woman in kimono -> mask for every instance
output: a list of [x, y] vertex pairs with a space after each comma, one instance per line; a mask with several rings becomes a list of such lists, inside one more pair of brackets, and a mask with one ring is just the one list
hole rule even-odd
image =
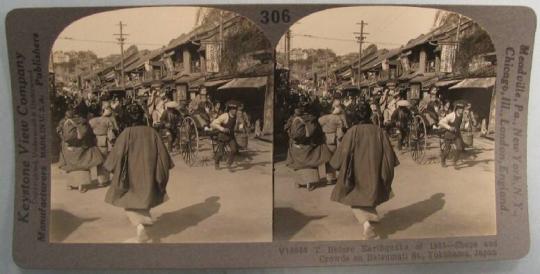
[[67, 185], [68, 189], [77, 189], [82, 193], [87, 192], [86, 185], [91, 184], [91, 169], [95, 168], [103, 163], [104, 158], [100, 151], [96, 145], [96, 137], [93, 132], [86, 119], [82, 117], [75, 109], [66, 110], [65, 118], [60, 121], [57, 131], [62, 140], [61, 152], [59, 159], [59, 167], [67, 173], [69, 177], [69, 181]]
[[359, 104], [356, 111], [358, 123], [350, 128], [344, 136], [340, 145], [330, 161], [330, 165], [339, 171], [338, 181], [331, 195], [331, 200], [351, 207], [355, 216], [364, 228], [364, 238], [374, 240], [377, 236], [372, 225], [373, 222], [378, 222], [379, 218], [375, 207], [390, 199], [394, 174], [394, 169], [399, 163], [385, 131], [371, 123], [371, 110], [368, 104]]
[[308, 105], [304, 102], [296, 109], [294, 115], [290, 118], [285, 127], [290, 139], [287, 160], [287, 166], [297, 172], [302, 179], [302, 183], [297, 184], [298, 187], [305, 187], [310, 191], [314, 190], [320, 181], [318, 169], [319, 166], [328, 162], [331, 156], [331, 152], [325, 142], [324, 135], [316, 117], [310, 113], [306, 111]]
[[126, 116], [129, 121], [129, 126], [118, 136], [113, 149], [103, 166], [114, 174], [105, 199], [106, 202], [118, 207], [124, 208], [129, 219], [136, 228], [137, 234], [136, 242], [142, 243], [150, 240], [146, 228], [154, 223], [149, 210], [161, 204], [166, 200], [166, 188], [169, 177], [169, 170], [175, 166], [164, 144], [156, 130], [144, 124], [144, 111], [137, 103], [126, 106]]
[[[118, 128], [116, 121], [112, 115], [112, 108], [108, 105], [104, 105], [101, 116], [90, 119], [89, 124], [92, 129], [97, 141], [97, 146], [102, 154], [103, 158], [106, 158], [108, 154], [112, 149]], [[110, 179], [110, 175], [108, 171], [105, 170], [101, 165], [97, 165], [98, 187], [103, 187], [107, 185]]]

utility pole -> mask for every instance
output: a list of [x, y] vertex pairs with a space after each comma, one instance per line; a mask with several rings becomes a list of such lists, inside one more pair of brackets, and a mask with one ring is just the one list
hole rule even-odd
[[125, 89], [125, 85], [124, 56], [124, 48], [125, 40], [126, 40], [125, 36], [129, 36], [123, 32], [123, 27], [127, 25], [125, 24], [124, 24], [120, 21], [118, 25], [119, 25], [119, 27], [120, 33], [116, 34], [113, 35], [118, 36], [117, 40], [120, 46], [121, 54], [121, 82], [120, 82], [122, 89]]
[[362, 19], [360, 23], [355, 23], [360, 26], [360, 32], [354, 32], [356, 40], [359, 45], [359, 49], [358, 66], [358, 73], [357, 86], [360, 90], [360, 86], [361, 72], [362, 72], [361, 68], [362, 50], [362, 46], [367, 34], [369, 34], [364, 32], [364, 26], [369, 25], [363, 20]]
[[458, 21], [456, 29], [455, 51], [454, 53], [453, 60], [454, 66], [457, 59], [457, 55], [459, 50], [460, 41], [459, 43], [461, 27], [461, 22], [462, 18], [460, 14], [458, 14]]
[[286, 59], [286, 65], [290, 70], [291, 63], [290, 65], [291, 58], [290, 60], [291, 54], [291, 49], [290, 45], [291, 41], [291, 32], [289, 29], [286, 33], [285, 41]]
[[324, 90], [326, 94], [328, 91], [329, 81], [328, 64], [328, 56], [326, 53], [325, 58], [325, 75]]
[[218, 71], [221, 71], [221, 59], [223, 55], [224, 47], [224, 11], [222, 10], [220, 10], [219, 15], [220, 15], [219, 22], [219, 50], [218, 67]]
[[328, 56], [325, 56], [325, 77], [328, 81], [328, 75], [329, 77], [328, 70]]

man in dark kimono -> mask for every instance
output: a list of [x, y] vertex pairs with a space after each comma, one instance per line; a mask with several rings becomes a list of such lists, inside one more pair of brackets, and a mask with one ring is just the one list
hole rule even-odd
[[339, 171], [338, 181], [331, 195], [331, 200], [353, 207], [353, 212], [358, 220], [364, 226], [364, 238], [374, 240], [377, 236], [371, 223], [379, 220], [376, 207], [390, 199], [394, 174], [394, 169], [399, 163], [385, 131], [379, 127], [372, 124], [370, 120], [371, 112], [369, 105], [362, 103], [356, 110], [358, 123], [349, 129], [344, 136], [340, 145], [329, 163]]
[[149, 237], [146, 231], [146, 227], [152, 225], [153, 221], [150, 214], [150, 209], [162, 204], [166, 198], [166, 189], [169, 177], [169, 170], [174, 167], [173, 161], [159, 135], [155, 130], [144, 123], [144, 110], [137, 103], [126, 106], [126, 113], [129, 120], [129, 126], [118, 136], [113, 150], [109, 155], [103, 166], [107, 170], [114, 172], [111, 184], [106, 195], [105, 202], [125, 209], [129, 219], [137, 229], [137, 235], [136, 242], [149, 242]]

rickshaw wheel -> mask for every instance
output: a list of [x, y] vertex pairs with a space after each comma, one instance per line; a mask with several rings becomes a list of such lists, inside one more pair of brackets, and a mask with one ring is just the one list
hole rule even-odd
[[187, 117], [183, 119], [180, 128], [180, 145], [181, 155], [185, 163], [189, 166], [193, 166], [197, 162], [199, 151], [199, 135], [197, 127], [195, 121], [191, 117]]
[[219, 145], [219, 141], [217, 139], [217, 135], [216, 135], [211, 138], [212, 146], [212, 150], [215, 158], [219, 151], [220, 152], [222, 153], [222, 159], [226, 159], [228, 156], [230, 152], [229, 144], [227, 143], [223, 143], [223, 147]]
[[421, 164], [423, 161], [425, 156], [425, 152], [427, 148], [427, 137], [428, 139], [426, 123], [423, 118], [419, 115], [415, 115], [409, 127], [410, 128], [409, 137], [409, 145], [411, 157], [416, 163]]

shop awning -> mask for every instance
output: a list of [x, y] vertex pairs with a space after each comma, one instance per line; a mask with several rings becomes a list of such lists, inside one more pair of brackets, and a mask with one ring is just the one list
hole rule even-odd
[[457, 83], [463, 81], [461, 80], [442, 80], [435, 83], [436, 88], [437, 87], [443, 87], [450, 86]]
[[403, 81], [408, 81], [412, 79], [413, 78], [418, 75], [418, 72], [416, 71], [408, 73], [406, 73], [402, 74], [398, 79], [398, 80]]
[[438, 81], [438, 77], [434, 75], [420, 75], [422, 76], [417, 76], [411, 79], [410, 82], [413, 83], [421, 83], [422, 87], [424, 88], [429, 87], [434, 84]]
[[[361, 81], [359, 85], [361, 87], [366, 87], [370, 86], [370, 82], [367, 80], [363, 80], [365, 81]], [[356, 86], [355, 88], [357, 88]]]
[[226, 84], [218, 88], [218, 90], [230, 89], [237, 88], [259, 88], [263, 87], [267, 85], [267, 77], [265, 76], [266, 77], [262, 77], [240, 78], [235, 78]]
[[207, 87], [213, 87], [220, 86], [229, 82], [230, 81], [232, 81], [229, 79], [227, 80], [220, 80], [208, 81], [204, 83], [204, 86]]
[[462, 80], [462, 81], [455, 85], [449, 88], [449, 89], [470, 88], [489, 88], [494, 86], [495, 84], [495, 77], [491, 77], [487, 78], [470, 78]]
[[203, 76], [199, 73], [195, 73], [197, 74], [182, 75], [178, 77], [177, 78], [175, 81], [176, 83], [183, 84], [189, 84], [189, 83], [194, 81], [202, 77]]
[[350, 78], [352, 75], [352, 71], [351, 69], [347, 69], [349, 70], [345, 70], [344, 72], [338, 74], [339, 77], [344, 78]]
[[146, 92], [150, 92], [150, 89], [144, 88], [142, 88], [137, 91], [137, 96], [144, 96]]
[[200, 78], [195, 80], [194, 80], [188, 83], [188, 89], [191, 90], [198, 90], [204, 83], [205, 79], [204, 78]]
[[162, 86], [162, 82], [159, 80], [153, 80], [151, 83], [151, 87], [154, 88], [160, 88]]

